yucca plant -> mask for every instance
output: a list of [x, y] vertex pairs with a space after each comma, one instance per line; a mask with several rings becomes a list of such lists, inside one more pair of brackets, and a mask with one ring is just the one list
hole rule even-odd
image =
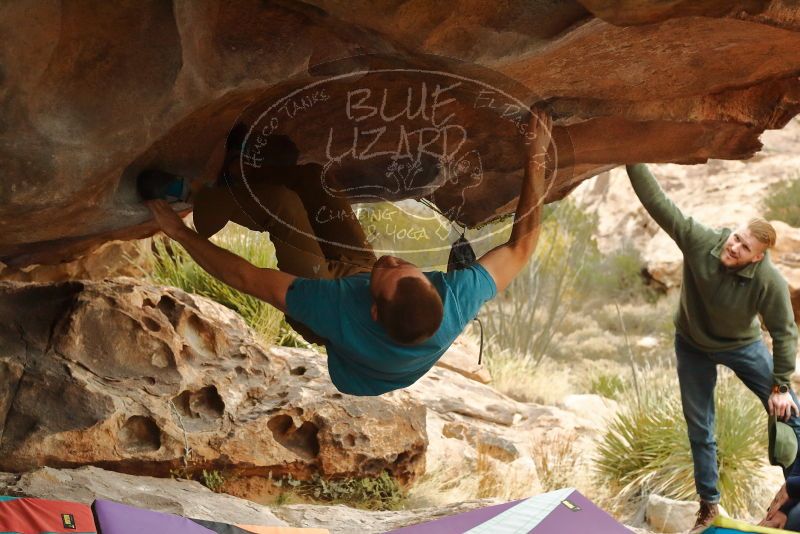
[[[240, 292], [218, 280], [203, 270], [177, 242], [156, 238], [153, 244], [153, 268], [150, 276], [154, 282], [179, 288], [187, 292], [207, 297], [237, 312], [262, 339], [265, 343], [276, 343], [288, 336], [286, 327], [282, 326], [283, 314], [262, 300]], [[277, 263], [274, 247], [265, 234], [250, 231], [235, 225], [230, 224], [212, 239], [216, 244], [244, 258], [258, 267], [275, 267]]]
[[[632, 504], [652, 492], [674, 499], [685, 500], [696, 500], [693, 473], [693, 466], [685, 422], [683, 418], [677, 380], [673, 378], [666, 379], [663, 370], [660, 375], [652, 374], [644, 379], [640, 403], [628, 394], [627, 406], [611, 422], [598, 447], [595, 465], [600, 480], [620, 496], [621, 500]], [[760, 402], [731, 373], [724, 370], [716, 387], [716, 436], [718, 445], [719, 483], [723, 504], [731, 513], [754, 512], [750, 509], [758, 484], [760, 469], [766, 458], [766, 414]]]

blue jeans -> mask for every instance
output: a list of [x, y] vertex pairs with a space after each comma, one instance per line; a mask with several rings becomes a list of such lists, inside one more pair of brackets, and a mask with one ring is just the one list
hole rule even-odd
[[784, 527], [784, 530], [795, 531], [800, 531], [800, 505], [795, 505], [789, 512], [787, 515], [787, 521]]
[[[705, 352], [697, 349], [676, 333], [675, 344], [677, 366], [683, 411], [687, 425], [693, 460], [696, 491], [705, 502], [719, 503], [717, 449], [714, 433], [715, 423], [714, 390], [717, 377], [716, 364], [724, 365], [734, 371], [737, 377], [757, 396], [767, 410], [773, 383], [773, 359], [765, 344], [760, 340], [740, 348], [721, 352]], [[786, 422], [793, 427], [800, 438], [800, 418], [794, 415]], [[798, 398], [792, 390], [792, 396], [796, 403]], [[763, 427], [765, 432], [767, 427], [765, 418]]]

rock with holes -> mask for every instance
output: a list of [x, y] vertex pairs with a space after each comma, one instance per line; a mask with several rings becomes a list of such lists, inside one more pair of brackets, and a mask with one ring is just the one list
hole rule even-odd
[[301, 479], [317, 471], [325, 476], [372, 475], [387, 470], [401, 480], [410, 480], [423, 472], [426, 444], [425, 407], [406, 393], [377, 398], [342, 396], [330, 383], [323, 357], [308, 350], [260, 347], [239, 315], [211, 301], [170, 288], [162, 288], [123, 278], [111, 281], [50, 284], [0, 283], [0, 470], [20, 472], [41, 466], [101, 465], [118, 471], [164, 476], [188, 463], [189, 470], [218, 469], [230, 477], [287, 473]]

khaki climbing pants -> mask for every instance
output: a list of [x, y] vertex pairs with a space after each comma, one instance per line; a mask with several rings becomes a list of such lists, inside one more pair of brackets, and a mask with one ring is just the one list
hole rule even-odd
[[[303, 278], [320, 279], [333, 279], [363, 272], [370, 272], [376, 260], [375, 254], [352, 208], [346, 199], [330, 195], [322, 187], [319, 166], [305, 165], [296, 167], [259, 169], [247, 176], [247, 181], [242, 180], [238, 166], [238, 156], [229, 154], [228, 174], [220, 178], [216, 185], [202, 188], [193, 198], [195, 227], [202, 236], [209, 237], [219, 231], [229, 221], [253, 230], [268, 232], [275, 247], [278, 267], [281, 271]], [[287, 322], [309, 342], [324, 344], [325, 340], [312, 332], [309, 328], [287, 316]]]

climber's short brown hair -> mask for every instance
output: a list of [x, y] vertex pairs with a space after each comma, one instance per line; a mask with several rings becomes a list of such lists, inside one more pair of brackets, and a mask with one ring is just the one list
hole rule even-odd
[[429, 338], [438, 330], [443, 318], [443, 305], [442, 300], [436, 288], [430, 283], [422, 279], [414, 277], [405, 277], [398, 280], [394, 296], [389, 300], [381, 298], [376, 299], [378, 320], [386, 329], [391, 338], [401, 344], [410, 345], [421, 343]]
[[774, 247], [776, 242], [777, 236], [775, 229], [769, 222], [762, 218], [753, 218], [748, 222], [747, 227], [750, 232], [756, 239], [767, 247], [767, 249]]

